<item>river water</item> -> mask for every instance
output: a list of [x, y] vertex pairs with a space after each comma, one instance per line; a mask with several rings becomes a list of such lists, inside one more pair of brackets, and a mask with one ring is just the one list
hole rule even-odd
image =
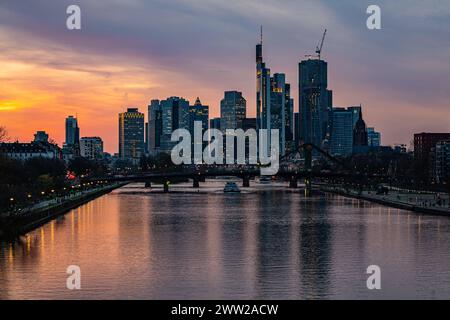
[[[316, 195], [306, 198], [299, 189], [288, 189], [285, 184], [260, 184], [252, 181], [252, 187], [239, 194], [226, 194], [222, 192], [225, 181], [211, 180], [194, 189], [188, 184], [171, 186], [173, 193], [163, 194], [158, 192], [162, 188], [146, 189], [138, 184], [125, 186], [82, 206], [30, 233], [14, 243], [0, 243], [0, 299], [225, 299], [361, 299], [450, 298], [450, 217], [427, 216], [333, 195]], [[66, 289], [67, 269], [70, 265], [79, 266], [81, 271], [81, 290]], [[381, 290], [369, 290], [365, 282], [369, 276], [366, 272], [369, 265], [378, 265], [381, 271]]]

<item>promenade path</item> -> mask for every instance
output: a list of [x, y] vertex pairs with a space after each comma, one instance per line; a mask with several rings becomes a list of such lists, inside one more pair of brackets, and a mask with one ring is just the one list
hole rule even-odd
[[397, 189], [390, 189], [388, 194], [377, 194], [373, 191], [364, 191], [360, 192], [356, 190], [341, 188], [343, 187], [334, 187], [322, 187], [322, 191], [328, 191], [350, 196], [353, 197], [385, 204], [386, 205], [391, 205], [396, 207], [400, 206], [411, 210], [428, 212], [433, 211], [445, 215], [450, 215], [450, 194], [446, 193], [432, 192]]

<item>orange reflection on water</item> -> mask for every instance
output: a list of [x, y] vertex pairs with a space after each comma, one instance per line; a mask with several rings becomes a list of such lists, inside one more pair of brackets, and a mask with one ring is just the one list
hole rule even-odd
[[[348, 290], [348, 284], [355, 280], [350, 271], [365, 270], [369, 263], [382, 264], [395, 269], [400, 260], [402, 269], [406, 265], [406, 280], [413, 281], [415, 264], [410, 264], [430, 253], [430, 243], [435, 245], [436, 230], [448, 230], [448, 222], [431, 217], [425, 218], [396, 209], [395, 219], [391, 210], [385, 207], [328, 195], [325, 202], [320, 196], [304, 197], [301, 192], [284, 194], [280, 193], [227, 195], [219, 194], [152, 194], [150, 190], [129, 186], [97, 199], [25, 236], [22, 242], [2, 246], [0, 260], [0, 283], [7, 283], [7, 298], [37, 297], [42, 298], [171, 298], [226, 298], [235, 293], [239, 298], [277, 298], [292, 297], [313, 298], [337, 295]], [[65, 284], [67, 277], [66, 270], [68, 265], [79, 265], [82, 271], [82, 290], [78, 292], [67, 291]], [[443, 259], [448, 256], [447, 243], [436, 243], [440, 255], [430, 256], [435, 259]], [[423, 235], [423, 247], [419, 237], [422, 231]], [[431, 269], [441, 265], [433, 263]]]

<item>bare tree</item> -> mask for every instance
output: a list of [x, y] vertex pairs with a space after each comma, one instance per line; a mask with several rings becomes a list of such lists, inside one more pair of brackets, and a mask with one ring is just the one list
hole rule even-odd
[[5, 127], [1, 126], [0, 127], [0, 143], [3, 142], [7, 142], [9, 139], [7, 131]]

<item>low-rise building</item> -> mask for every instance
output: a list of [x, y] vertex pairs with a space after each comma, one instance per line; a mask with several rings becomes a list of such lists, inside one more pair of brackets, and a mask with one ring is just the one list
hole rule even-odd
[[101, 138], [99, 137], [84, 137], [80, 139], [80, 148], [81, 156], [90, 159], [102, 159], [103, 157], [103, 142]]
[[368, 141], [368, 145], [371, 147], [377, 147], [381, 146], [381, 133], [374, 130], [376, 129], [372, 127], [368, 127], [370, 128], [367, 128]]
[[436, 143], [435, 147], [432, 149], [430, 157], [431, 161], [431, 168], [430, 173], [433, 181], [439, 184], [450, 183], [450, 140], [443, 140], [445, 141], [440, 141]]
[[421, 161], [427, 161], [429, 158], [431, 149], [434, 148], [439, 141], [450, 140], [450, 133], [419, 133], [414, 135], [414, 156], [416, 160]]
[[12, 143], [0, 143], [0, 154], [8, 158], [13, 159], [24, 161], [33, 158], [40, 157], [50, 159], [62, 159], [62, 153], [60, 148], [56, 145], [46, 142], [39, 142], [23, 143], [16, 142]]

